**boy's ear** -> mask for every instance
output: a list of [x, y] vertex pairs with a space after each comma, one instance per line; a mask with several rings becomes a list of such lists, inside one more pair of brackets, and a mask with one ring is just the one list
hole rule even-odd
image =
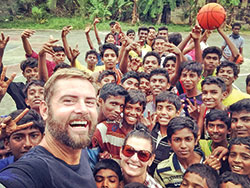
[[104, 101], [103, 99], [98, 96], [97, 102], [98, 106], [102, 107], [101, 106], [103, 105]]
[[27, 106], [30, 106], [29, 101], [28, 102], [27, 98], [25, 98], [25, 102]]
[[225, 90], [222, 94], [223, 101], [228, 95], [228, 92], [226, 91]]
[[9, 138], [5, 138], [4, 141], [4, 148], [8, 149], [9, 151], [10, 149], [10, 147]]

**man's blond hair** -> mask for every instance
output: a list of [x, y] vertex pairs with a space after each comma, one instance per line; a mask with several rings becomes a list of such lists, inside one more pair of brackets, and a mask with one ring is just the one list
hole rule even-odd
[[[49, 78], [44, 87], [44, 100], [45, 100], [47, 104], [49, 104], [51, 96], [53, 96], [54, 89], [55, 89], [54, 87], [57, 81], [61, 79], [80, 78], [78, 79], [88, 80], [94, 87], [94, 84], [93, 77], [91, 76], [87, 73], [78, 69], [74, 68], [65, 68], [57, 70], [50, 78]], [[84, 89], [86, 88], [81, 88]]]

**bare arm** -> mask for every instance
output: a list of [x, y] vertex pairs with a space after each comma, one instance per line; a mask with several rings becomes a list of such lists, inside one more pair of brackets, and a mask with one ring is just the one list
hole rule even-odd
[[96, 17], [93, 24], [94, 26], [94, 30], [95, 34], [98, 44], [99, 45], [103, 44], [102, 43], [100, 38], [98, 32], [96, 25], [96, 24], [100, 22], [101, 21], [97, 18]]
[[70, 51], [72, 58], [71, 65], [72, 67], [76, 67], [76, 59], [79, 55], [80, 53], [78, 47], [78, 45], [75, 45], [77, 46], [73, 49], [69, 48], [70, 50]]
[[9, 36], [5, 37], [3, 32], [1, 32], [0, 45], [0, 66], [1, 68], [3, 56], [5, 48], [9, 40]]
[[66, 36], [67, 36], [67, 34], [71, 31], [72, 27], [73, 26], [67, 26], [63, 28], [62, 31], [61, 35], [64, 48], [65, 52], [66, 55], [69, 61], [71, 62], [72, 59], [71, 54], [69, 48], [69, 47]]
[[191, 33], [189, 33], [186, 38], [185, 37], [183, 41], [182, 39], [182, 41], [178, 46], [179, 49], [183, 52], [184, 49], [191, 38]]
[[89, 33], [91, 29], [91, 27], [87, 26], [85, 29], [85, 33], [87, 41], [89, 45], [90, 49], [94, 49], [94, 47], [89, 35]]
[[195, 53], [195, 60], [198, 62], [202, 63], [202, 54], [200, 44], [201, 31], [201, 27], [200, 27], [196, 25], [192, 30], [191, 34], [191, 38], [192, 37], [194, 41]]
[[22, 43], [23, 43], [23, 47], [27, 56], [31, 56], [32, 54], [32, 48], [28, 40], [28, 38], [29, 38], [36, 32], [33, 30], [26, 29], [21, 35]]

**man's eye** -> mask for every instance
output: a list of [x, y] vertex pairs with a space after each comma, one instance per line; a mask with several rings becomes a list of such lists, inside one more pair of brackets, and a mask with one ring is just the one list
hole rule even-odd
[[21, 136], [16, 136], [12, 138], [16, 141], [20, 141], [24, 138]]

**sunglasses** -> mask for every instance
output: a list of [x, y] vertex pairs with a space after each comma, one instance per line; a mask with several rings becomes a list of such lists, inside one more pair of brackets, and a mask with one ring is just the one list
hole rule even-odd
[[149, 151], [143, 150], [136, 151], [132, 146], [126, 145], [124, 147], [123, 145], [122, 151], [123, 155], [125, 155], [127, 157], [132, 157], [136, 152], [138, 157], [141, 161], [146, 162], [150, 159], [150, 158], [152, 154]]

